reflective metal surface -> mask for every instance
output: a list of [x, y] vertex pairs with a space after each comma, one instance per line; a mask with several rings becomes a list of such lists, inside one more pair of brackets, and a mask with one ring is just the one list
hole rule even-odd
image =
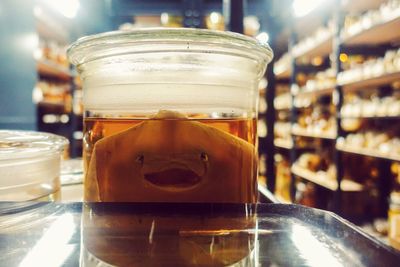
[[2, 202], [0, 206], [0, 266], [207, 266], [396, 266], [400, 261], [399, 253], [361, 232], [358, 228], [337, 216], [331, 213], [295, 205], [267, 204], [250, 205], [230, 204], [144, 204], [104, 203], [89, 204], [25, 203], [10, 203]]

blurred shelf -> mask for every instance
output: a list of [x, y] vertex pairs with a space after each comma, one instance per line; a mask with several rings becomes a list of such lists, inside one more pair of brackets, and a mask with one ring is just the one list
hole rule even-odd
[[293, 129], [292, 131], [292, 135], [299, 136], [314, 138], [327, 139], [331, 140], [335, 140], [337, 136], [335, 135], [337, 134], [329, 133], [325, 133], [319, 134], [311, 133], [305, 130], [296, 129], [298, 130]]
[[289, 106], [285, 106], [283, 107], [275, 107], [275, 110], [278, 111], [288, 111], [292, 108]]
[[358, 81], [356, 81], [348, 83], [339, 83], [343, 88], [345, 90], [350, 90], [361, 89], [369, 87], [374, 87], [383, 85], [391, 83], [396, 81], [400, 79], [400, 71], [386, 74], [380, 76], [366, 79]]
[[384, 0], [366, 0], [362, 1], [352, 0], [344, 0], [346, 1], [341, 1], [342, 5], [342, 9], [345, 11], [354, 13], [357, 12], [361, 12], [372, 9], [377, 9], [381, 5]]
[[347, 147], [344, 145], [338, 145], [337, 143], [336, 147], [338, 150], [343, 152], [360, 155], [383, 159], [388, 160], [396, 161], [400, 161], [400, 155], [389, 155], [376, 150], [369, 149], [365, 148], [351, 148]]
[[289, 79], [290, 77], [291, 72], [290, 71], [289, 67], [287, 68], [274, 68], [274, 72], [276, 80], [277, 79]]
[[43, 5], [38, 9], [34, 10], [34, 14], [36, 18], [36, 25], [37, 31], [40, 37], [47, 40], [53, 40], [61, 44], [68, 44], [69, 42], [68, 30], [65, 25], [56, 18], [57, 14], [51, 15], [48, 9], [43, 10]]
[[396, 16], [371, 27], [371, 28], [366, 29], [345, 38], [342, 43], [346, 45], [378, 45], [396, 41], [400, 39], [400, 17]]
[[282, 110], [290, 110], [292, 106], [292, 96], [289, 92], [285, 92], [285, 93], [278, 94], [274, 99], [273, 103], [275, 110], [281, 111]]
[[276, 61], [274, 64], [274, 74], [276, 79], [279, 80], [289, 79], [291, 74], [291, 63], [292, 59], [290, 53], [288, 52], [284, 54], [278, 59]]
[[[327, 177], [326, 175], [313, 172], [298, 166], [299, 165], [293, 164], [291, 170], [293, 174], [330, 190], [335, 191], [337, 190], [338, 186], [338, 184], [336, 180]], [[341, 189], [342, 191], [351, 192], [358, 192], [363, 190], [363, 189], [362, 185], [353, 181], [347, 180], [342, 180], [341, 185]]]
[[316, 45], [309, 47], [306, 50], [302, 49], [299, 51], [294, 51], [293, 54], [294, 58], [297, 59], [304, 57], [310, 58], [319, 56], [323, 57], [329, 55], [330, 52], [331, 54], [332, 49], [333, 39], [333, 35], [329, 35], [324, 39], [319, 41]]
[[293, 202], [288, 200], [287, 200], [278, 194], [275, 193], [274, 195], [275, 197], [280, 203], [285, 204], [293, 204]]
[[268, 201], [274, 203], [280, 203], [278, 199], [275, 196], [275, 195], [270, 192], [267, 188], [264, 182], [258, 182], [258, 190], [261, 196], [267, 200]]
[[389, 120], [400, 119], [400, 115], [392, 116], [381, 116], [375, 115], [377, 116], [341, 116], [341, 119], [372, 119]]
[[334, 87], [333, 86], [328, 88], [323, 88], [315, 90], [303, 90], [301, 89], [296, 95], [296, 97], [311, 96], [317, 96], [321, 95], [330, 94], [334, 91]]
[[54, 62], [47, 60], [38, 60], [37, 63], [37, 68], [40, 75], [52, 77], [57, 78], [64, 81], [69, 81], [73, 76], [73, 75], [70, 70], [66, 67], [58, 64]]
[[43, 100], [39, 102], [38, 101], [38, 105], [43, 106], [58, 107], [62, 107], [63, 109], [66, 105], [65, 103], [60, 101], [55, 101]]
[[274, 142], [274, 146], [277, 147], [287, 149], [291, 149], [293, 148], [293, 144], [291, 140], [275, 139]]
[[301, 105], [303, 106], [296, 105], [295, 108], [298, 109], [309, 109], [313, 107], [313, 105], [309, 104], [311, 105]]

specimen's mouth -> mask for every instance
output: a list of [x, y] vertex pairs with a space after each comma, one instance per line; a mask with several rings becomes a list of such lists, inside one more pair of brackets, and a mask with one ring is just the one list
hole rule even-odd
[[177, 168], [172, 168], [166, 170], [144, 174], [144, 178], [149, 182], [159, 187], [170, 188], [182, 189], [194, 186], [201, 181], [201, 177], [191, 170], [187, 169]]

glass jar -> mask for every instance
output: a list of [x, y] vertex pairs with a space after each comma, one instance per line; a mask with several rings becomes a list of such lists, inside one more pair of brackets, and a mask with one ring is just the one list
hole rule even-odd
[[261, 44], [255, 39], [234, 33], [194, 29], [144, 29], [126, 32], [112, 32], [81, 38], [68, 49], [69, 62], [76, 65], [83, 83], [84, 123], [84, 146], [83, 151], [85, 175], [84, 188], [84, 200], [89, 201], [160, 202], [257, 202], [257, 131], [256, 127], [258, 95], [258, 83], [272, 57], [272, 51], [267, 44]]
[[389, 227], [389, 234], [388, 232], [389, 239], [389, 243], [394, 247], [398, 249], [400, 249], [400, 192], [392, 192], [390, 195], [390, 202], [388, 215]]
[[58, 200], [60, 196], [60, 167], [61, 153], [68, 144], [68, 140], [66, 138], [52, 134], [39, 132], [8, 130], [0, 130], [0, 201], [18, 201], [41, 200], [45, 201], [52, 200]]

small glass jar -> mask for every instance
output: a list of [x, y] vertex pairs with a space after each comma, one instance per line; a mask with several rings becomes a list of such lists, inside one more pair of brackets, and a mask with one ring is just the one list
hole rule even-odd
[[260, 43], [255, 39], [234, 33], [194, 29], [144, 29], [125, 32], [112, 32], [81, 38], [68, 49], [69, 61], [76, 65], [83, 83], [84, 125], [83, 153], [85, 174], [84, 197], [85, 201], [130, 202], [225, 202], [248, 203], [257, 201], [257, 141], [258, 85], [272, 56], [272, 52], [268, 45]]
[[398, 249], [400, 249], [400, 192], [392, 192], [390, 195], [390, 203], [388, 215], [389, 227], [389, 234], [388, 232], [389, 239], [389, 243], [394, 247]]
[[60, 193], [60, 167], [61, 153], [68, 143], [66, 138], [52, 134], [39, 132], [10, 130], [0, 130], [0, 201], [20, 201], [41, 200], [46, 201], [59, 199]]

